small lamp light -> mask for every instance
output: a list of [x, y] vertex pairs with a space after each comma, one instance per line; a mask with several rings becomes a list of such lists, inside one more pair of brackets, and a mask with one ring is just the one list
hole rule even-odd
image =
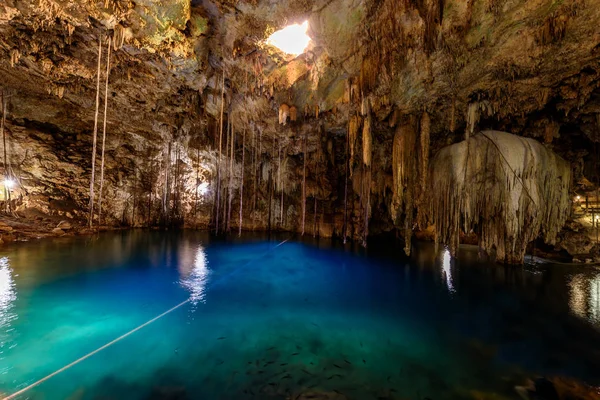
[[581, 196], [579, 195], [576, 196], [576, 200], [578, 203], [581, 199]]

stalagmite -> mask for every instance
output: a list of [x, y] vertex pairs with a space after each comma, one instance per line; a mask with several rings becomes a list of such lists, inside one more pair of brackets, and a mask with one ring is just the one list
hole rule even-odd
[[101, 157], [101, 169], [100, 186], [98, 208], [98, 225], [101, 225], [102, 199], [103, 193], [104, 171], [105, 152], [106, 132], [107, 119], [108, 103], [108, 88], [110, 68], [111, 46], [111, 39], [110, 36], [108, 40], [107, 53], [106, 72], [105, 95], [104, 103], [105, 103], [104, 111], [103, 132], [102, 144]]
[[303, 171], [302, 194], [302, 215], [301, 234], [304, 235], [305, 231], [306, 204], [306, 172], [307, 150], [307, 132], [304, 136], [303, 151]]
[[222, 144], [223, 124], [224, 102], [224, 89], [225, 91], [224, 82], [224, 77], [225, 73], [223, 69], [222, 78], [222, 82], [221, 105], [220, 113], [219, 132], [219, 149], [217, 167], [217, 178], [216, 197], [217, 195], [216, 204], [216, 213], [215, 217], [216, 221], [215, 225], [216, 233], [217, 235], [219, 231], [219, 223], [220, 201], [221, 175], [221, 166]]
[[242, 162], [241, 166], [240, 189], [240, 198], [239, 221], [239, 229], [238, 236], [241, 236], [242, 229], [243, 215], [243, 190], [244, 172], [245, 150], [245, 129], [243, 130], [242, 139]]
[[97, 149], [97, 131], [99, 108], [100, 86], [101, 54], [102, 56], [102, 41], [100, 36], [99, 41], [98, 53], [97, 74], [97, 79], [96, 102], [93, 136], [92, 161], [92, 168], [90, 184], [89, 216], [88, 224], [91, 229], [93, 222], [94, 194], [95, 176], [96, 147]]
[[522, 263], [527, 245], [540, 234], [546, 243], [553, 244], [570, 211], [569, 189], [571, 176], [569, 164], [535, 140], [497, 131], [484, 131], [467, 140], [442, 149], [432, 160], [429, 170], [429, 221], [435, 225], [436, 241], [449, 245], [452, 252], [457, 252], [460, 231], [468, 233], [474, 231], [479, 236], [479, 247], [489, 253], [495, 250], [497, 260], [513, 264]]

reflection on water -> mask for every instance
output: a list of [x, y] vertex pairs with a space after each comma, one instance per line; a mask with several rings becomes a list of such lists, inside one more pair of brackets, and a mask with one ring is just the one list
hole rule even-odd
[[568, 284], [570, 291], [569, 305], [571, 310], [575, 315], [588, 320], [593, 323], [600, 323], [600, 273], [591, 274], [582, 273], [573, 276]]
[[9, 261], [7, 257], [2, 257], [0, 260], [0, 328], [3, 330], [7, 328], [12, 318], [10, 311], [12, 304], [16, 298], [15, 285], [12, 276], [12, 272], [9, 265]]
[[446, 280], [446, 285], [450, 293], [454, 293], [456, 291], [453, 284], [452, 274], [451, 267], [451, 257], [450, 252], [447, 248], [443, 251], [442, 268], [442, 274]]
[[[11, 322], [16, 318], [16, 314], [12, 312], [13, 304], [17, 297], [15, 287], [14, 281], [12, 277], [12, 272], [9, 265], [9, 261], [7, 257], [2, 257], [0, 260], [0, 360], [3, 359], [4, 348], [7, 344], [6, 336], [9, 334]], [[0, 368], [0, 374], [5, 373], [5, 368]]]
[[198, 245], [195, 254], [193, 265], [182, 261], [179, 267], [182, 276], [181, 281], [182, 286], [189, 290], [190, 294], [190, 302], [195, 305], [199, 302], [204, 302], [206, 284], [208, 280], [209, 270], [207, 266], [207, 261], [205, 249], [202, 245]]

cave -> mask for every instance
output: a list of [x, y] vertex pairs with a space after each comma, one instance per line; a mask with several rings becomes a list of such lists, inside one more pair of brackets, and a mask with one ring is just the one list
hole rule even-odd
[[600, 16], [599, 0], [104, 0], [1, 0], [0, 5], [0, 339], [0, 398], [11, 399], [500, 399], [600, 399]]

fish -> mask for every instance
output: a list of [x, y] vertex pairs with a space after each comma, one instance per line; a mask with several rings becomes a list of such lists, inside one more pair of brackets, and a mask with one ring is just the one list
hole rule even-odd
[[295, 356], [300, 354], [297, 352], [293, 353], [290, 355]]
[[305, 369], [301, 369], [301, 371], [309, 375], [314, 375]]
[[343, 360], [348, 364], [353, 364], [351, 362], [345, 359]]
[[342, 393], [339, 391], [335, 389], [333, 389], [334, 393], [335, 391], [336, 393], [341, 395]]
[[280, 366], [284, 366], [288, 365], [288, 363], [281, 363]]
[[220, 360], [216, 365], [220, 365], [224, 363], [224, 360]]
[[366, 363], [365, 359], [362, 359], [363, 363], [366, 364]]
[[336, 364], [333, 364], [333, 366], [339, 369], [342, 369], [342, 367]]
[[263, 365], [266, 366], [274, 363], [274, 361], [270, 361], [266, 363]]
[[315, 326], [315, 327], [319, 327], [319, 325], [313, 322], [311, 324]]
[[363, 345], [362, 340], [360, 343], [360, 346], [362, 349]]
[[226, 337], [222, 336], [216, 339], [218, 340], [222, 340], [226, 339]]
[[267, 384], [271, 386], [276, 386], [276, 384], [277, 383], [271, 382]]
[[387, 382], [391, 382], [391, 376], [388, 376], [387, 378]]
[[289, 374], [287, 374], [280, 379], [290, 379], [292, 376]]
[[276, 349], [276, 347], [274, 346], [270, 347], [266, 350], [268, 351]]

